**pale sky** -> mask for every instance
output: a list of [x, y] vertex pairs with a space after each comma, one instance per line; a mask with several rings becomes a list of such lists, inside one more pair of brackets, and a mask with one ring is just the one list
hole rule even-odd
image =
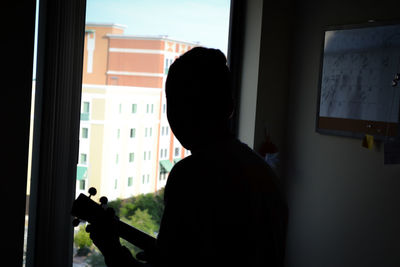
[[226, 55], [228, 40], [229, 21], [230, 5], [230, 0], [194, 0], [190, 1], [186, 0], [87, 0], [86, 21], [89, 23], [113, 23], [126, 25], [125, 34], [132, 35], [168, 35], [168, 37], [186, 41], [194, 41], [199, 43], [204, 46], [221, 49]]

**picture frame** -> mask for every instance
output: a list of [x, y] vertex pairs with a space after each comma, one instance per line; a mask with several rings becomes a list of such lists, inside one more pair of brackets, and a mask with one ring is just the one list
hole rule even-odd
[[316, 123], [316, 129], [317, 133], [362, 138], [367, 134], [373, 135], [377, 139], [385, 139], [399, 136], [400, 108], [400, 86], [394, 86], [394, 81], [400, 72], [400, 22], [383, 23], [370, 22], [362, 24], [325, 27], [323, 36], [321, 52]]

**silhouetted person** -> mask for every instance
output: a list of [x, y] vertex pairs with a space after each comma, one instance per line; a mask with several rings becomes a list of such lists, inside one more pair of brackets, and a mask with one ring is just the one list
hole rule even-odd
[[[202, 266], [241, 266], [245, 267], [256, 266], [283, 266], [287, 219], [287, 210], [277, 185], [275, 174], [260, 156], [232, 136], [229, 131], [229, 120], [233, 112], [233, 105], [229, 70], [226, 64], [226, 57], [218, 50], [197, 47], [191, 50], [180, 57], [171, 65], [166, 83], [167, 115], [172, 131], [183, 146], [191, 151], [191, 155], [180, 161], [174, 166], [169, 176], [165, 191], [165, 208], [157, 241], [157, 254], [152, 265], [159, 266]], [[91, 236], [105, 256], [106, 262], [111, 266], [141, 266], [130, 256], [128, 251], [121, 248], [117, 238], [111, 234], [92, 231]]]

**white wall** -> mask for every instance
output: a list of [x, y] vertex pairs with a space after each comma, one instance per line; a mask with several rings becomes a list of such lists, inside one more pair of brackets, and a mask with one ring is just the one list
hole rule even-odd
[[290, 213], [287, 254], [287, 266], [400, 266], [400, 166], [383, 166], [383, 145], [371, 151], [361, 147], [361, 140], [318, 134], [314, 131], [322, 32], [323, 26], [358, 23], [373, 19], [378, 20], [400, 18], [397, 1], [358, 1], [308, 0], [299, 2], [296, 6], [292, 32], [295, 38], [293, 42], [293, 55], [290, 76], [291, 82], [289, 101], [288, 126], [286, 142], [287, 146], [286, 175]]

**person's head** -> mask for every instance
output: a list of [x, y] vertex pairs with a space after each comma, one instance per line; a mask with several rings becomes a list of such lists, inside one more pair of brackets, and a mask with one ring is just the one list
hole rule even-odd
[[200, 47], [196, 47], [187, 52], [175, 60], [169, 70], [166, 82], [167, 112], [167, 116], [172, 130], [177, 138], [186, 149], [193, 149], [214, 139], [228, 134], [228, 123], [233, 111], [233, 104], [231, 88], [230, 73], [224, 54], [219, 50]]

